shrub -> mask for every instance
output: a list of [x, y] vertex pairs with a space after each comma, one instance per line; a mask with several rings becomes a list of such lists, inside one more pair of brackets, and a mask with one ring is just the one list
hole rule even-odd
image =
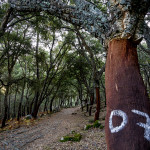
[[65, 136], [60, 139], [60, 142], [65, 142], [70, 141], [79, 142], [81, 140], [82, 136], [80, 133], [76, 133], [72, 135], [69, 135]]
[[94, 128], [98, 128], [103, 129], [104, 128], [103, 124], [102, 126], [99, 120], [97, 120], [92, 124], [94, 125], [91, 124], [85, 125], [84, 130], [87, 130], [93, 127]]
[[100, 121], [98, 120], [96, 120], [93, 125], [94, 128], [99, 128], [101, 125]]
[[100, 125], [100, 129], [103, 129], [105, 127], [102, 125]]
[[84, 130], [87, 130], [93, 127], [93, 125], [87, 124], [89, 125], [85, 125]]

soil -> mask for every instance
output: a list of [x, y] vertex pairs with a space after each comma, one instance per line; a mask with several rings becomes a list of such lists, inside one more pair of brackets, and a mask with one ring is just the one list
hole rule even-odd
[[[91, 123], [88, 122], [95, 117], [91, 116], [89, 117], [85, 112], [81, 112], [81, 111], [80, 107], [70, 108], [64, 109], [59, 112], [49, 115], [42, 117], [43, 118], [38, 121], [38, 124], [31, 126], [26, 127], [26, 126], [16, 129], [0, 133], [0, 150], [106, 150], [105, 136], [104, 129], [96, 128], [92, 128], [88, 130], [84, 130], [84, 126]], [[79, 142], [60, 142], [61, 137], [65, 136], [71, 132], [72, 131], [74, 131], [78, 133], [81, 133], [82, 137], [81, 141]], [[104, 108], [100, 114], [100, 121], [103, 126], [104, 124], [105, 113], [105, 109]]]

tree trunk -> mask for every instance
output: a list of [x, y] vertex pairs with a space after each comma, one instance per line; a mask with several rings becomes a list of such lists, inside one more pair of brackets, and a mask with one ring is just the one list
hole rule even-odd
[[21, 113], [22, 109], [21, 111], [22, 107], [22, 103], [24, 96], [25, 85], [25, 81], [23, 81], [24, 83], [23, 84], [21, 96], [18, 109], [17, 121], [19, 121], [21, 117]]
[[4, 115], [2, 121], [2, 127], [1, 125], [2, 128], [5, 127], [6, 119], [7, 121], [8, 109], [8, 98], [9, 90], [9, 86], [7, 86], [6, 89], [4, 100]]
[[16, 102], [18, 89], [18, 85], [15, 92], [14, 104], [13, 109], [13, 118], [17, 117], [16, 116]]
[[29, 108], [30, 106], [29, 110], [29, 114], [32, 114], [33, 110], [33, 106], [36, 96], [35, 94], [35, 96], [29, 105], [30, 105]]
[[82, 92], [82, 85], [79, 90], [79, 97], [81, 104], [81, 109], [83, 112], [84, 109], [83, 103], [83, 99], [82, 95], [83, 97]]
[[121, 39], [123, 40], [114, 40], [109, 43], [109, 49], [107, 58], [105, 76], [106, 76], [105, 80], [106, 88], [107, 110], [105, 130], [106, 132], [106, 137], [107, 149], [110, 150], [150, 150], [150, 129], [149, 131], [150, 123], [150, 117], [149, 119], [150, 111], [150, 105], [149, 100], [144, 83], [140, 74], [137, 52], [137, 45], [131, 41]]
[[89, 112], [89, 103], [87, 103], [86, 106], [86, 112]]
[[22, 108], [21, 115], [24, 116], [26, 115], [25, 110], [25, 106], [23, 104]]
[[39, 44], [40, 40], [39, 42], [40, 35], [38, 30], [39, 26], [38, 22], [38, 18], [36, 16], [36, 27], [37, 31], [36, 44], [36, 58], [35, 56], [36, 60], [36, 77], [38, 85], [37, 84], [36, 90], [36, 94], [35, 92], [36, 97], [35, 98], [33, 110], [32, 115], [36, 120], [37, 116], [37, 115], [39, 107], [38, 105], [39, 101], [40, 94], [39, 89], [39, 83], [40, 85], [39, 81], [40, 77], [39, 66], [39, 57], [38, 59], [39, 51]]
[[2, 94], [0, 92], [0, 121], [1, 119], [2, 115], [1, 117], [2, 111]]
[[36, 107], [34, 107], [32, 114], [33, 118], [35, 118], [36, 120], [37, 117], [40, 105], [41, 104], [37, 104]]
[[89, 115], [90, 117], [92, 114], [92, 108], [94, 101], [94, 92], [93, 92], [89, 95], [91, 95], [90, 98], [90, 102]]
[[30, 114], [30, 108], [28, 100], [26, 104], [27, 106], [27, 110], [26, 108], [27, 112], [27, 115]]
[[101, 79], [101, 84], [104, 90], [103, 94], [104, 92], [105, 104], [105, 108], [106, 106], [106, 94], [105, 87]]
[[47, 98], [44, 105], [44, 110], [43, 111], [48, 113], [47, 105], [48, 101], [48, 98]]
[[9, 121], [10, 117], [10, 110], [11, 112], [10, 107], [10, 97], [11, 97], [9, 93], [8, 100], [8, 113], [7, 118]]
[[96, 92], [96, 111], [94, 121], [99, 120], [100, 106], [100, 94], [99, 87], [97, 87], [95, 88]]
[[53, 110], [52, 108], [53, 104], [53, 100], [55, 99], [51, 99], [50, 104], [50, 112], [54, 111]]

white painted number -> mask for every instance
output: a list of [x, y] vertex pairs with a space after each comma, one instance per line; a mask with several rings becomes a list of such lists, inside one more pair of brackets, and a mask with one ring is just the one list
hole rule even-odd
[[141, 123], [137, 123], [137, 125], [139, 125], [141, 127], [145, 128], [144, 136], [149, 142], [150, 140], [150, 119], [148, 115], [148, 114], [142, 112], [137, 110], [132, 110], [132, 112], [142, 116], [146, 118], [146, 124], [139, 122]]
[[[127, 123], [128, 119], [128, 118], [125, 112], [124, 112], [120, 110], [113, 110], [111, 113], [109, 120], [109, 126], [111, 133], [116, 133], [123, 129]], [[113, 127], [113, 125], [112, 120], [113, 116], [118, 116], [122, 117], [123, 120], [120, 126]]]
[[[109, 128], [111, 132], [112, 133], [116, 133], [123, 129], [126, 125], [128, 121], [128, 117], [127, 117], [126, 113], [120, 110], [113, 110], [110, 115], [109, 122]], [[135, 123], [139, 126], [144, 128], [145, 129], [144, 136], [149, 142], [150, 140], [150, 119], [148, 115], [148, 114], [145, 113], [137, 110], [130, 110], [134, 113], [140, 115], [146, 118], [146, 123], [140, 123], [142, 122], [137, 123]], [[112, 120], [113, 116], [118, 116], [122, 117], [123, 120], [120, 126], [113, 127], [113, 125]]]

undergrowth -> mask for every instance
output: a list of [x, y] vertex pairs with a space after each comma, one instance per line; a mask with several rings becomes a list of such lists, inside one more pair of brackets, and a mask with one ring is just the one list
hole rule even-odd
[[67, 135], [62, 137], [60, 140], [60, 142], [65, 142], [70, 141], [79, 142], [81, 140], [82, 136], [80, 133], [73, 132], [73, 133]]

